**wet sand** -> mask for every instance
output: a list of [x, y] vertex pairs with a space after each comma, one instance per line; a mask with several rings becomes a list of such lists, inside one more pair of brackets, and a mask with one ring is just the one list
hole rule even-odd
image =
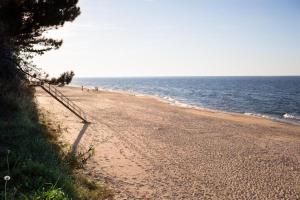
[[78, 88], [64, 87], [59, 89], [86, 112], [92, 124], [85, 125], [75, 116], [45, 92], [38, 88], [36, 95], [39, 106], [48, 111], [54, 120], [62, 124], [63, 128], [62, 139], [76, 149], [86, 150], [92, 144], [95, 148], [95, 155], [87, 164], [85, 173], [94, 179], [105, 183], [115, 191], [115, 199], [300, 199], [300, 126], [286, 124], [250, 116], [178, 107], [169, 104], [150, 97], [103, 91], [82, 91]]

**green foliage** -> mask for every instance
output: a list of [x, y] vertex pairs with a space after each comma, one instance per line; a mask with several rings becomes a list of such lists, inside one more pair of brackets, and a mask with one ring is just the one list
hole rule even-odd
[[[20, 51], [37, 53], [38, 54], [42, 54], [46, 51], [61, 47], [62, 41], [49, 38], [45, 38], [42, 34], [49, 29], [56, 28], [63, 26], [65, 22], [74, 20], [80, 13], [80, 9], [76, 5], [79, 0], [2, 0], [0, 4], [1, 35], [0, 36], [13, 39], [15, 44], [19, 49]], [[37, 44], [43, 48], [38, 49], [35, 45]]]
[[[63, 26], [65, 22], [72, 21], [80, 14], [80, 10], [77, 6], [78, 0], [0, 0], [0, 145], [0, 177], [8, 176], [12, 177], [6, 182], [7, 192], [0, 190], [0, 199], [22, 199], [44, 199], [48, 200], [79, 199], [106, 199], [112, 196], [107, 190], [95, 184], [95, 187], [90, 187], [78, 181], [69, 165], [63, 161], [63, 156], [59, 145], [57, 145], [54, 134], [40, 117], [35, 106], [33, 94], [35, 92], [27, 86], [28, 82], [25, 74], [38, 77], [42, 75], [31, 62], [34, 55], [41, 55], [50, 50], [59, 48], [62, 44], [62, 40], [56, 40], [44, 37], [43, 33], [51, 29], [55, 29]], [[69, 84], [74, 76], [74, 72], [67, 72], [58, 78], [58, 83]], [[7, 155], [8, 150], [11, 152]]]
[[35, 55], [41, 55], [50, 50], [59, 48], [62, 44], [62, 40], [56, 40], [51, 38], [47, 38], [42, 34], [47, 31], [61, 27], [67, 22], [71, 22], [80, 14], [80, 10], [77, 6], [78, 0], [1, 0], [0, 3], [0, 79], [5, 79], [10, 80], [16, 77], [23, 79], [27, 77], [19, 71], [32, 74], [40, 75], [40, 73], [36, 66], [33, 64], [32, 59]]
[[52, 188], [47, 191], [43, 192], [43, 193], [38, 195], [35, 197], [32, 198], [38, 200], [40, 199], [47, 200], [67, 200], [67, 198], [65, 194], [60, 188], [56, 189], [52, 189]]
[[22, 199], [23, 197], [25, 200], [29, 199], [27, 200], [68, 200], [68, 199], [63, 191], [59, 188], [57, 188], [51, 187], [51, 188], [45, 191], [43, 190], [37, 193], [32, 196], [29, 196], [23, 195]]
[[79, 169], [83, 168], [87, 161], [95, 154], [94, 147], [92, 146], [90, 146], [88, 150], [84, 152], [85, 151], [80, 151], [75, 153], [75, 152], [72, 151], [74, 150], [70, 150], [69, 153], [66, 154], [64, 159], [68, 165], [71, 169]]
[[[9, 199], [23, 199], [24, 195], [31, 198], [34, 194], [38, 194], [51, 188], [50, 183], [56, 183], [69, 196], [76, 196], [76, 191], [73, 183], [73, 179], [70, 173], [61, 161], [55, 146], [49, 142], [46, 136], [47, 130], [43, 125], [39, 123], [35, 106], [27, 104], [33, 104], [33, 100], [29, 101], [24, 97], [33, 97], [33, 91], [23, 88], [23, 95], [19, 96], [13, 92], [7, 93], [7, 96], [1, 96], [0, 98], [2, 102], [9, 102], [14, 106], [1, 107], [2, 110], [6, 110], [6, 113], [11, 113], [12, 109], [14, 111], [13, 115], [9, 114], [9, 120], [4, 114], [0, 119], [0, 142], [1, 146], [0, 151], [0, 156], [1, 160], [0, 165], [0, 178], [9, 175], [11, 178], [7, 185]], [[8, 148], [10, 150], [9, 157], [9, 172], [6, 160], [6, 156]], [[0, 198], [2, 199], [4, 194], [1, 189]]]
[[[94, 187], [88, 184], [88, 180], [84, 183], [78, 180], [69, 164], [64, 160], [65, 156], [57, 142], [57, 135], [60, 128], [55, 125], [52, 128], [49, 121], [46, 116], [38, 114], [33, 98], [33, 89], [19, 86], [23, 93], [15, 92], [19, 90], [9, 90], [12, 86], [3, 87], [6, 94], [0, 96], [0, 102], [10, 102], [11, 106], [4, 107], [0, 106], [1, 110], [6, 112], [0, 118], [0, 176], [3, 184], [3, 177], [8, 175], [12, 178], [7, 182], [7, 199], [12, 199], [16, 200], [21, 199], [47, 199], [51, 200], [62, 199], [106, 199], [112, 196], [111, 192], [95, 183]], [[4, 183], [3, 187], [0, 191], [0, 199], [4, 199]], [[6, 161], [8, 149], [10, 152], [8, 157], [9, 165], [9, 169]]]
[[49, 84], [62, 85], [69, 85], [67, 84], [71, 83], [72, 80], [75, 74], [73, 71], [68, 71], [63, 73], [57, 78], [53, 78], [45, 82], [51, 83]]

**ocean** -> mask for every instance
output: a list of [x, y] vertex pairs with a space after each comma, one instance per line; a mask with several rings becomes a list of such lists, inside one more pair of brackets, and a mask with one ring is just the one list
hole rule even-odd
[[272, 119], [287, 122], [300, 124], [300, 77], [147, 77], [143, 78], [74, 78], [72, 85], [91, 87], [98, 87], [101, 89], [123, 91], [139, 94], [150, 95], [163, 99], [171, 103], [181, 106], [199, 107], [204, 108], [228, 112], [241, 113], [246, 115], [250, 115]]

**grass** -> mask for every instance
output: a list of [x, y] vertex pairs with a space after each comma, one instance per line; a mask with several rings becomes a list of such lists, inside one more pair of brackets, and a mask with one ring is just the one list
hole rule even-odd
[[[38, 200], [43, 199], [55, 200], [74, 199], [92, 200], [95, 199], [108, 199], [112, 198], [112, 192], [103, 186], [98, 184], [75, 172], [74, 161], [74, 157], [70, 163], [67, 158], [70, 154], [64, 152], [62, 144], [58, 142], [58, 136], [60, 131], [60, 127], [54, 123], [44, 114], [39, 113], [33, 100], [34, 90], [24, 85], [19, 85], [17, 89], [11, 88], [5, 91], [5, 95], [1, 94], [0, 99], [0, 175], [3, 189], [0, 189], [0, 199], [34, 199]], [[7, 184], [6, 198], [4, 189], [5, 181], [3, 177], [7, 175], [11, 177]], [[81, 160], [75, 156], [76, 159]]]

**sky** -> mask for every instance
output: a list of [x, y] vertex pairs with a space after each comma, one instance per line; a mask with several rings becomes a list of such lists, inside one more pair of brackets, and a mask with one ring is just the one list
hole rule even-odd
[[73, 70], [77, 77], [124, 77], [147, 76], [257, 76], [300, 75], [300, 0], [294, 0], [79, 0], [79, 4], [82, 13], [73, 23], [66, 23], [64, 27], [46, 34], [47, 36], [65, 40], [63, 46], [58, 50], [48, 52], [42, 56], [38, 56], [34, 60], [37, 65], [42, 68], [52, 76], [56, 76], [67, 70]]

